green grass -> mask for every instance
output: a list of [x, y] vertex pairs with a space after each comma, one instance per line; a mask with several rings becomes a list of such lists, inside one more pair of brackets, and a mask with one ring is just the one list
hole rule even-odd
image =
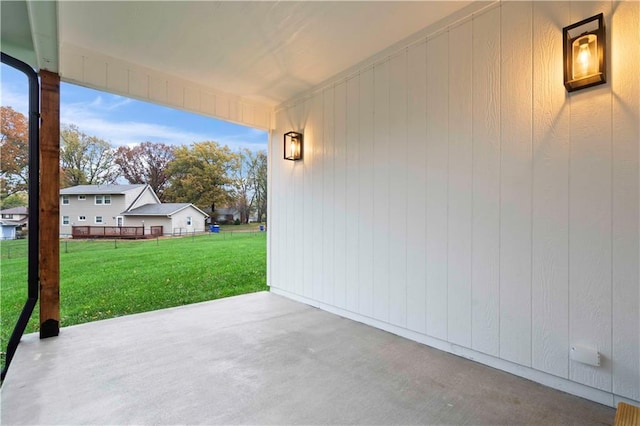
[[240, 232], [259, 232], [260, 225], [267, 227], [265, 223], [259, 224], [261, 223], [251, 223], [249, 224], [239, 224], [241, 225], [228, 224], [220, 225], [220, 230], [223, 232], [233, 232], [231, 233]]
[[[252, 232], [195, 235], [189, 237], [131, 241], [119, 240], [61, 241], [60, 266], [61, 327], [71, 325], [253, 292], [266, 290], [266, 233]], [[1, 330], [2, 365], [8, 339], [27, 296], [27, 271], [26, 240], [1, 242], [0, 251]], [[25, 332], [38, 331], [38, 306]]]

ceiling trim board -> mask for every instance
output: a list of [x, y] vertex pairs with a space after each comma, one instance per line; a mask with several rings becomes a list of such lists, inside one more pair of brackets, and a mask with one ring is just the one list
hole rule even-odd
[[[268, 131], [271, 125], [272, 107], [249, 100], [158, 71], [69, 44], [63, 44], [61, 48], [61, 65], [60, 74], [63, 81], [98, 90], [187, 111], [214, 118]], [[168, 88], [171, 88], [172, 96], [168, 96]]]
[[33, 43], [38, 70], [47, 70], [55, 73], [59, 73], [58, 28], [58, 1], [28, 1], [26, 2]]

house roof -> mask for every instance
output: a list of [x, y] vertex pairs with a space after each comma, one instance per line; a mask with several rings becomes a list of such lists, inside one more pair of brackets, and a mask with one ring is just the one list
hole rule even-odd
[[4, 224], [11, 225], [20, 226], [24, 225], [28, 223], [28, 218], [26, 215], [25, 217], [15, 220], [17, 219], [1, 219], [1, 220]]
[[22, 225], [26, 222], [23, 220], [19, 221], [15, 221], [11, 220], [2, 219], [0, 220], [0, 224], [1, 226], [12, 227], [17, 227]]
[[188, 203], [164, 203], [160, 204], [147, 204], [137, 208], [121, 213], [125, 216], [170, 216], [188, 207], [192, 207], [202, 214], [204, 216], [208, 217], [208, 215], [192, 204]]
[[119, 194], [123, 194], [129, 191], [137, 189], [141, 189], [145, 187], [145, 184], [137, 184], [133, 185], [80, 185], [59, 190], [61, 195], [82, 195]]
[[28, 208], [26, 207], [15, 207], [13, 208], [6, 209], [4, 210], [0, 210], [0, 214], [11, 214], [28, 215]]

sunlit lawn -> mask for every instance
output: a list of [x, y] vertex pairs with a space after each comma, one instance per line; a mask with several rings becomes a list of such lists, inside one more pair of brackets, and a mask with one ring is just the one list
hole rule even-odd
[[[223, 232], [222, 233], [153, 240], [123, 241], [61, 241], [61, 327], [65, 326], [247, 293], [266, 290], [266, 232]], [[2, 364], [8, 339], [27, 296], [27, 271], [26, 240], [1, 242], [1, 264], [0, 271]], [[37, 307], [26, 332], [38, 331]]]

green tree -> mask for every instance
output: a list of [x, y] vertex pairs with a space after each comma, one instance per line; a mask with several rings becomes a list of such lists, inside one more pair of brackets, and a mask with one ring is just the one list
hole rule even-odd
[[167, 201], [192, 203], [201, 208], [215, 210], [215, 206], [229, 205], [231, 201], [232, 181], [230, 177], [237, 166], [236, 157], [227, 146], [220, 146], [217, 142], [208, 141], [195, 143], [189, 147], [185, 146], [177, 147], [174, 152], [175, 156], [169, 167], [169, 185], [165, 192]]
[[115, 183], [118, 176], [118, 169], [114, 166], [115, 152], [110, 143], [97, 137], [88, 135], [80, 131], [76, 125], [67, 125], [61, 131], [61, 147], [60, 154], [61, 176], [61, 187], [67, 187], [85, 184], [98, 185]]
[[145, 142], [133, 147], [123, 146], [119, 147], [115, 152], [115, 163], [119, 166], [121, 174], [130, 184], [149, 184], [162, 202], [166, 199], [164, 193], [169, 183], [169, 178], [168, 169], [175, 156], [173, 147], [162, 143]]
[[0, 209], [8, 209], [16, 207], [23, 207], [28, 205], [27, 194], [23, 192], [19, 193], [16, 193], [0, 199]]

